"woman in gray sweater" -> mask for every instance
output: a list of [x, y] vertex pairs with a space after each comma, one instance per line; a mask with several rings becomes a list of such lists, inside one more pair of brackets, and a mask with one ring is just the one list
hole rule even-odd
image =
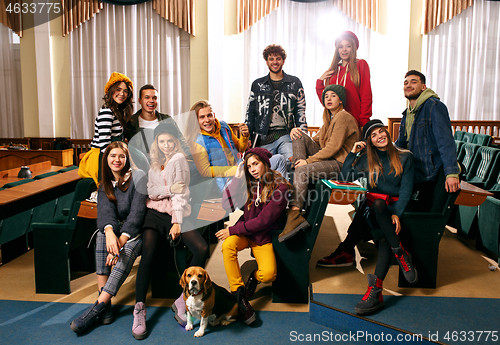
[[129, 274], [137, 257], [141, 253], [142, 247], [141, 230], [146, 210], [146, 187], [147, 179], [145, 174], [140, 170], [136, 170], [132, 173], [128, 148], [123, 142], [117, 141], [109, 145], [103, 156], [102, 163], [102, 178], [98, 193], [98, 212], [97, 223], [98, 227], [96, 245], [96, 270], [99, 293], [98, 300], [70, 324], [71, 329], [77, 333], [84, 332], [98, 317], [103, 324], [108, 324], [113, 322], [111, 299], [117, 292]]

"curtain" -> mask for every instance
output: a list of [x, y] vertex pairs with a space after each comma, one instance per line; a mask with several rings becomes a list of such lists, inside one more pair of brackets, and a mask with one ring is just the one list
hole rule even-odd
[[[369, 29], [344, 15], [330, 2], [306, 3], [292, 2], [288, 0], [282, 0], [279, 8], [254, 25], [244, 33], [244, 55], [243, 100], [247, 100], [249, 95], [252, 82], [256, 79], [270, 73], [262, 56], [262, 52], [267, 45], [275, 43], [283, 46], [287, 54], [283, 69], [285, 73], [299, 77], [305, 90], [307, 122], [309, 126], [321, 126], [322, 120], [323, 107], [316, 94], [315, 86], [317, 80], [329, 67], [332, 61], [335, 49], [334, 41], [340, 32], [347, 30], [355, 32], [359, 39], [360, 45], [357, 56], [370, 62], [370, 45], [371, 35], [376, 35]], [[372, 77], [372, 89], [375, 89], [374, 82]], [[375, 66], [369, 65], [372, 70]]]
[[[330, 6], [333, 4], [340, 10], [349, 17], [364, 25], [374, 31], [378, 32], [379, 4], [379, 0], [328, 0]], [[237, 25], [238, 33], [241, 33], [247, 29], [280, 6], [280, 0], [238, 0], [237, 9]], [[309, 1], [311, 2], [320, 2], [318, 1]], [[299, 2], [302, 0], [294, 0]], [[302, 1], [307, 3], [308, 1]]]
[[[151, 0], [127, 0], [115, 1], [109, 0], [108, 3], [114, 3], [124, 5], [132, 5], [134, 2], [138, 4], [145, 1], [152, 4], [153, 9], [162, 17], [180, 28], [193, 35], [195, 34], [195, 0]], [[61, 0], [62, 5], [63, 31], [63, 37], [83, 23], [89, 20], [103, 8], [103, 3], [97, 0]]]
[[83, 23], [91, 18], [103, 8], [103, 4], [97, 0], [61, 0], [62, 14], [63, 36], [65, 36], [78, 27]]
[[169, 21], [190, 34], [195, 35], [195, 0], [152, 0], [153, 7], [160, 16], [165, 19]]
[[446, 22], [455, 16], [459, 14], [464, 10], [473, 5], [474, 0], [424, 0], [423, 21], [422, 30], [424, 34], [427, 34], [439, 25]]
[[21, 0], [0, 0], [0, 23], [13, 30], [18, 36], [22, 37], [22, 11], [16, 14], [13, 10], [15, 4], [22, 5]]
[[239, 34], [246, 30], [254, 24], [273, 11], [277, 9], [280, 5], [280, 0], [237, 0], [237, 29]]
[[157, 88], [159, 95], [158, 111], [172, 115], [178, 115], [189, 110], [189, 35], [154, 12], [148, 3], [130, 6], [117, 6], [105, 4], [99, 14], [91, 21], [86, 22], [70, 34], [71, 119], [72, 129], [71, 138], [88, 139], [93, 137], [95, 116], [102, 105], [102, 98], [104, 94], [104, 88], [113, 70], [127, 75], [134, 83], [133, 95], [135, 110], [138, 109], [137, 99], [140, 87], [147, 83], [152, 84]]
[[13, 39], [13, 32], [7, 27], [0, 25], [0, 124], [0, 137], [7, 138], [24, 137], [23, 120], [22, 96], [20, 62], [19, 44], [14, 44]]
[[500, 120], [500, 52], [500, 2], [476, 0], [474, 5], [444, 24], [440, 25], [428, 35], [427, 78], [427, 86], [433, 89], [447, 106], [452, 120]]
[[349, 17], [353, 19], [367, 27], [373, 31], [378, 32], [379, 4], [379, 0], [335, 0], [337, 7], [345, 14]]

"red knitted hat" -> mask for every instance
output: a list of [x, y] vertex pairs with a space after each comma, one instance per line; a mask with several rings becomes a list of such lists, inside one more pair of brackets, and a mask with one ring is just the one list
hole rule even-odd
[[267, 163], [270, 167], [270, 159], [272, 155], [268, 150], [260, 147], [255, 147], [245, 152], [245, 155], [252, 153], [258, 155], [262, 161]]
[[356, 49], [359, 49], [359, 41], [356, 35], [351, 31], [344, 31], [336, 38], [335, 42], [335, 46], [337, 46], [339, 42], [340, 41], [347, 36], [353, 38], [356, 45]]

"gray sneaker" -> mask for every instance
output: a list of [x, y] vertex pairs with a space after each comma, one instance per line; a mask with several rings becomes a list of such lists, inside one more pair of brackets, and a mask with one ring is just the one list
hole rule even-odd
[[74, 332], [79, 333], [83, 332], [97, 319], [100, 314], [104, 312], [106, 304], [102, 302], [98, 304], [97, 300], [93, 305], [86, 309], [84, 313], [74, 320], [72, 322], [70, 325], [71, 328]]

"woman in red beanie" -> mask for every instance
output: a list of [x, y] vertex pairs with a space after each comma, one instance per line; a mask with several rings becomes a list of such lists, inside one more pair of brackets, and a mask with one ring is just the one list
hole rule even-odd
[[335, 51], [331, 66], [317, 81], [316, 86], [317, 95], [321, 101], [323, 91], [325, 87], [331, 84], [338, 84], [344, 86], [346, 90], [347, 102], [345, 105], [345, 110], [354, 116], [357, 122], [359, 127], [362, 127], [369, 121], [372, 114], [372, 96], [369, 67], [366, 61], [362, 59], [357, 59], [357, 50], [359, 47], [359, 41], [356, 35], [350, 31], [343, 31], [335, 41]]

